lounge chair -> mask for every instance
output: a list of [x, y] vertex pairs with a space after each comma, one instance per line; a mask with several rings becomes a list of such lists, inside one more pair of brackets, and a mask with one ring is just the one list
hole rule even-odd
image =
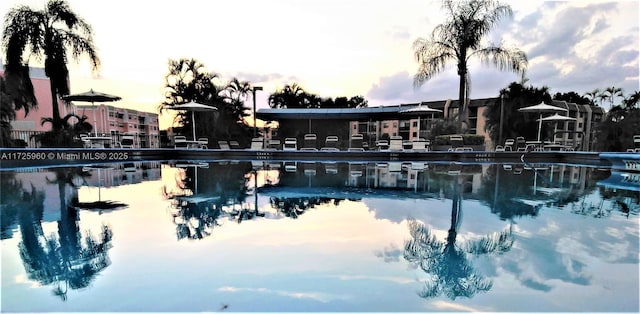
[[228, 145], [230, 144], [226, 141], [218, 141], [218, 145], [221, 150], [229, 150], [232, 148]]
[[325, 142], [325, 146], [320, 149], [323, 151], [338, 151], [338, 144], [339, 140], [338, 136], [332, 135], [330, 135], [326, 137]]
[[635, 152], [640, 152], [640, 135], [635, 135], [633, 136], [634, 148]]
[[403, 146], [403, 140], [401, 136], [392, 136], [389, 142], [389, 148], [387, 148], [391, 151], [403, 151], [404, 147]]
[[353, 134], [350, 140], [349, 151], [364, 151], [363, 144], [363, 135], [361, 134]]
[[325, 167], [325, 173], [328, 174], [338, 174], [338, 166], [336, 162], [323, 162], [323, 163]]
[[262, 138], [253, 138], [251, 142], [250, 150], [262, 150], [263, 148], [264, 139]]
[[281, 143], [280, 139], [270, 139], [268, 143], [268, 147], [267, 148], [271, 150], [280, 150], [281, 148]]
[[501, 145], [497, 145], [495, 148], [495, 151], [498, 152], [505, 152], [505, 147]]
[[174, 148], [186, 148], [187, 146], [187, 141], [185, 136], [177, 135], [179, 136], [174, 136]]
[[123, 135], [121, 138], [119, 145], [122, 148], [134, 148], [134, 141], [135, 137], [132, 135]]
[[91, 142], [88, 138], [88, 135], [86, 134], [81, 134], [80, 137], [81, 142], [83, 143], [83, 147], [86, 148], [91, 148]]
[[526, 151], [526, 139], [525, 141], [524, 137], [516, 137], [515, 142], [515, 147], [517, 151]]
[[238, 142], [239, 141], [234, 140], [230, 140], [232, 141], [229, 141], [229, 145], [231, 149], [242, 149], [242, 148]]
[[415, 152], [424, 152], [428, 149], [426, 147], [426, 143], [425, 139], [421, 138], [418, 138], [411, 141], [412, 144], [411, 149], [411, 150]]
[[409, 140], [403, 140], [402, 144], [403, 148], [403, 150], [412, 150], [413, 148], [413, 142]]
[[[297, 172], [297, 162], [295, 161], [285, 161], [284, 164], [284, 168], [286, 172]], [[285, 141], [286, 143], [286, 140]]]
[[384, 151], [389, 149], [389, 144], [388, 140], [377, 140], [376, 143], [376, 149], [380, 151]]
[[316, 134], [311, 133], [309, 134], [305, 134], [304, 136], [303, 147], [300, 149], [302, 150], [317, 151], [317, 138]]
[[504, 151], [513, 151], [515, 146], [515, 140], [513, 139], [506, 139], [504, 145]]
[[451, 146], [449, 149], [449, 151], [459, 151], [458, 148], [461, 148], [463, 145], [463, 137], [460, 135], [451, 135], [449, 138]]
[[285, 151], [293, 151], [297, 150], [297, 139], [295, 138], [285, 138], [285, 139], [282, 150]]
[[197, 142], [198, 147], [204, 149], [208, 149], [208, 147], [209, 139], [205, 137], [202, 137], [198, 138], [196, 142]]

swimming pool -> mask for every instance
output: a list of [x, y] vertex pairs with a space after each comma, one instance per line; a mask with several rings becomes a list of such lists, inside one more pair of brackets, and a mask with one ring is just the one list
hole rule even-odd
[[639, 312], [639, 236], [640, 186], [636, 174], [565, 164], [410, 162], [223, 161], [137, 162], [2, 171], [2, 312], [8, 312], [233, 311], [468, 311]]

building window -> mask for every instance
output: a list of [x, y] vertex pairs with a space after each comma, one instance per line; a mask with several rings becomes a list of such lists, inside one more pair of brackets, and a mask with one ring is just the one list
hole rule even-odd
[[386, 122], [384, 122], [383, 125], [383, 129], [385, 129], [389, 128], [389, 124]]
[[413, 121], [412, 123], [412, 127], [417, 127], [418, 126], [417, 121]]

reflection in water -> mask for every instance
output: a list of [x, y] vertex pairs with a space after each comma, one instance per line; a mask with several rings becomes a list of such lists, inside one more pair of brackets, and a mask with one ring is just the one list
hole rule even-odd
[[[110, 265], [109, 252], [112, 246], [123, 250], [105, 277], [124, 278], [139, 274], [136, 268], [121, 261], [144, 264], [168, 285], [157, 285], [157, 281], [140, 277], [137, 289], [149, 289], [152, 294], [171, 295], [173, 289], [194, 288], [187, 298], [170, 301], [187, 307], [166, 310], [206, 311], [219, 309], [220, 304], [231, 304], [235, 311], [259, 310], [254, 302], [270, 292], [270, 309], [347, 310], [390, 310], [374, 307], [390, 300], [398, 301], [398, 310], [443, 310], [434, 306], [442, 298], [466, 302], [476, 309], [527, 310], [527, 305], [514, 305], [535, 293], [549, 307], [538, 310], [570, 310], [576, 307], [558, 305], [558, 290], [575, 295], [633, 290], [633, 279], [602, 277], [616, 274], [618, 267], [633, 275], [638, 264], [637, 229], [628, 227], [638, 220], [640, 187], [629, 176], [591, 168], [551, 165], [367, 162], [225, 162], [186, 163], [166, 166], [146, 176], [133, 176], [146, 165], [110, 165], [106, 168], [74, 168], [18, 173], [1, 171], [2, 205], [0, 209], [3, 240], [15, 237], [14, 256], [30, 281], [54, 287], [54, 293], [66, 300], [68, 290], [94, 285], [101, 289], [86, 289], [65, 306], [84, 302], [114, 287], [95, 277]], [[113, 211], [88, 201], [79, 202], [86, 186], [97, 187], [99, 201], [129, 205]], [[81, 231], [93, 218], [108, 222], [98, 229]], [[167, 305], [159, 297], [138, 300], [146, 306]], [[140, 183], [154, 181], [150, 189], [118, 187], [128, 183]], [[9, 282], [8, 288], [23, 291], [22, 296], [37, 295], [27, 288]], [[137, 291], [125, 287], [109, 293], [128, 295]], [[193, 271], [185, 272], [179, 261], [188, 259]], [[207, 272], [214, 261], [224, 272]], [[76, 308], [95, 312], [97, 304]], [[255, 258], [261, 261], [261, 270], [252, 269]], [[131, 305], [110, 310], [141, 310]], [[598, 309], [606, 309], [612, 302], [600, 301]], [[99, 194], [103, 185], [114, 191]], [[623, 303], [621, 310], [638, 309]], [[26, 309], [32, 309], [18, 301], [10, 301]], [[390, 243], [380, 253], [380, 243]], [[114, 239], [112, 225], [119, 228]]]
[[460, 186], [463, 182], [461, 176], [456, 173], [450, 181], [453, 186], [453, 195], [451, 213], [451, 225], [445, 241], [439, 241], [425, 225], [413, 219], [409, 221], [409, 228], [412, 239], [406, 242], [404, 254], [405, 259], [413, 265], [420, 268], [429, 275], [424, 288], [419, 295], [424, 298], [436, 297], [443, 294], [452, 300], [461, 297], [472, 298], [477, 292], [485, 292], [491, 289], [492, 281], [484, 277], [474, 269], [467, 255], [481, 255], [495, 253], [501, 254], [510, 250], [514, 242], [511, 230], [495, 233], [473, 241], [462, 244], [456, 243], [456, 239], [461, 221], [462, 211], [462, 192]]
[[[21, 240], [18, 245], [19, 253], [29, 278], [43, 285], [56, 285], [53, 292], [63, 300], [67, 299], [67, 289], [78, 289], [87, 287], [98, 273], [110, 264], [107, 252], [111, 246], [112, 234], [110, 227], [103, 225], [100, 234], [97, 238], [88, 231], [83, 235], [80, 231], [77, 209], [68, 203], [69, 196], [67, 192], [67, 187], [75, 187], [74, 181], [80, 173], [75, 169], [53, 169], [55, 176], [53, 180], [46, 176], [44, 181], [49, 185], [57, 186], [59, 203], [60, 218], [57, 222], [58, 232], [45, 235], [42, 226], [43, 211], [45, 210], [44, 192], [36, 189], [32, 184], [30, 190], [21, 189], [23, 183], [10, 174], [2, 172], [3, 213], [15, 213], [20, 227]], [[4, 197], [9, 190], [14, 197]], [[73, 192], [73, 198], [78, 198]]]

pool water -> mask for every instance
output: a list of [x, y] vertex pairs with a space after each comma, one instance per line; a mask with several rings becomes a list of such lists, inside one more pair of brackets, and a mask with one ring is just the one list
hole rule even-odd
[[155, 162], [1, 171], [2, 257], [1, 312], [105, 312], [161, 311], [184, 312], [219, 311], [368, 311], [407, 312], [411, 311], [498, 312], [639, 312], [639, 234], [640, 186], [609, 170], [568, 165], [411, 163], [234, 162]]

